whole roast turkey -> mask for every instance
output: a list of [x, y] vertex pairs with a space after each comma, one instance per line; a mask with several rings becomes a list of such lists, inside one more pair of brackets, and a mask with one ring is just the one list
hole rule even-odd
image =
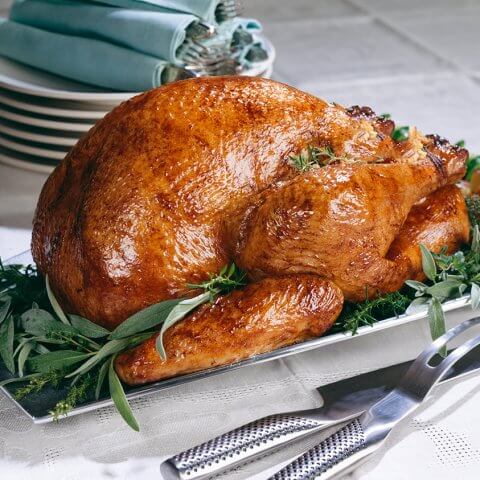
[[[144, 93], [118, 106], [81, 139], [47, 180], [39, 200], [34, 221], [32, 251], [40, 271], [49, 276], [50, 284], [65, 309], [112, 329], [133, 313], [158, 301], [195, 294], [186, 284], [203, 282], [232, 260], [249, 274], [249, 285], [202, 306], [167, 331], [164, 338], [167, 360], [160, 359], [153, 338], [117, 358], [116, 369], [123, 380], [133, 385], [232, 362], [322, 334], [330, 328], [341, 311], [344, 299], [361, 302], [365, 297], [398, 290], [407, 278], [422, 278], [419, 242], [436, 252], [445, 245], [450, 252], [469, 239], [469, 222], [462, 194], [454, 184], [464, 175], [467, 152], [436, 136], [425, 136], [414, 130], [407, 141], [397, 142], [390, 137], [394, 124], [364, 107], [343, 108], [274, 81], [242, 77], [218, 77], [182, 81]], [[328, 152], [329, 163], [302, 169], [292, 160], [308, 147]]]

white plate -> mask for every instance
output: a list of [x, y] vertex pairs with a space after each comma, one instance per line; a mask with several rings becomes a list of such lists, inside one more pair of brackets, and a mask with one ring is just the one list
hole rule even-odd
[[2, 118], [23, 124], [44, 128], [58, 130], [80, 132], [87, 132], [93, 125], [93, 123], [71, 122], [62, 121], [62, 119], [58, 119], [55, 117], [48, 118], [39, 116], [31, 113], [27, 114], [21, 112], [10, 107], [0, 105], [0, 119]]
[[[108, 103], [117, 104], [138, 94], [140, 92], [113, 92], [108, 90], [74, 81], [22, 64], [0, 56], [0, 87], [10, 91], [39, 97], [78, 101]], [[256, 36], [263, 41], [269, 58], [264, 62], [259, 62], [241, 74], [248, 76], [259, 76], [272, 65], [275, 57], [275, 51], [270, 41], [261, 35]]]
[[57, 100], [57, 105], [53, 99], [45, 99], [41, 97], [29, 96], [11, 92], [7, 90], [0, 89], [0, 103], [25, 111], [46, 115], [78, 119], [89, 119], [93, 120], [102, 118], [111, 110], [112, 106], [103, 110], [91, 110], [83, 106], [90, 104], [83, 104], [79, 102], [72, 102], [66, 101], [62, 103]]
[[40, 97], [93, 102], [108, 102], [118, 103], [137, 94], [133, 92], [110, 92], [101, 88], [73, 81], [21, 64], [0, 56], [0, 86], [8, 90], [21, 93]]
[[35, 143], [22, 143], [22, 142], [12, 138], [4, 136], [0, 134], [0, 145], [5, 147], [13, 151], [24, 153], [41, 157], [43, 158], [61, 161], [68, 152], [69, 148], [68, 147], [54, 146], [46, 147], [48, 146], [41, 146]]
[[23, 141], [40, 143], [50, 145], [59, 145], [69, 147], [71, 147], [75, 145], [82, 134], [74, 132], [70, 132], [54, 131], [30, 126], [8, 121], [4, 119], [0, 119], [0, 132], [11, 137], [17, 138]]
[[25, 170], [34, 172], [50, 174], [58, 163], [58, 162], [41, 158], [31, 155], [23, 154], [20, 152], [15, 152], [0, 146], [0, 163], [2, 163]]

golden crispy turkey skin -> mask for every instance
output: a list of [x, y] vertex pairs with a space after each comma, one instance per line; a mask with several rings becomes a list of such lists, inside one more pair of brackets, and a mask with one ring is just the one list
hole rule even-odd
[[342, 309], [343, 297], [341, 290], [332, 283], [311, 275], [298, 275], [289, 277], [265, 279], [219, 298], [212, 304], [204, 304], [187, 319], [180, 322], [166, 331], [164, 339], [167, 356], [165, 362], [160, 359], [155, 348], [155, 337], [117, 358], [116, 369], [122, 380], [130, 384], [139, 384], [231, 363], [288, 345], [321, 335], [331, 327]]
[[[462, 198], [453, 184], [464, 175], [467, 151], [413, 130], [408, 141], [396, 142], [390, 136], [394, 122], [378, 117], [367, 107], [343, 108], [271, 80], [242, 77], [218, 77], [181, 81], [144, 93], [117, 107], [79, 141], [45, 183], [36, 211], [31, 250], [41, 272], [48, 275], [52, 288], [67, 311], [77, 313], [112, 329], [134, 312], [159, 301], [192, 294], [186, 283], [200, 283], [232, 260], [246, 270], [252, 284], [194, 312], [165, 334], [165, 345], [172, 358], [162, 362], [152, 340], [119, 357], [117, 367], [123, 379], [134, 384], [227, 363], [323, 333], [335, 320], [345, 299], [362, 300], [366, 289], [372, 294], [397, 290], [407, 278], [420, 276], [418, 241], [438, 251], [445, 244], [451, 251], [468, 239], [468, 220]], [[291, 159], [309, 145], [329, 153], [330, 164], [301, 172]], [[303, 311], [300, 305], [310, 289], [316, 306]], [[234, 330], [233, 338], [224, 332]]]

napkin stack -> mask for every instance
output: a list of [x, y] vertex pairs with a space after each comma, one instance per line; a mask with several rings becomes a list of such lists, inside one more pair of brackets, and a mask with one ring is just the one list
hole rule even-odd
[[144, 91], [183, 76], [220, 75], [242, 73], [258, 62], [268, 62], [268, 55], [262, 41], [257, 35], [262, 30], [258, 20], [239, 18], [235, 0], [16, 0], [11, 9], [9, 19], [0, 19], [0, 54], [15, 60], [71, 79], [119, 91]]

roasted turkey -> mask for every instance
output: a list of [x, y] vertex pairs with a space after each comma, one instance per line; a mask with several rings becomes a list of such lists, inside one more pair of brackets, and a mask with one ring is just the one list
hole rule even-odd
[[[276, 82], [258, 78], [220, 77], [182, 81], [144, 93], [118, 106], [81, 139], [47, 180], [39, 200], [34, 221], [32, 252], [40, 271], [49, 276], [50, 284], [65, 309], [112, 329], [133, 313], [160, 300], [194, 295], [187, 283], [200, 283], [232, 260], [249, 274], [249, 285], [205, 305], [167, 331], [164, 342], [168, 356], [164, 362], [156, 352], [154, 338], [117, 358], [117, 370], [122, 379], [132, 385], [232, 362], [319, 335], [329, 329], [341, 311], [343, 300], [360, 301], [370, 296], [398, 290], [408, 278], [422, 278], [419, 242], [436, 251], [445, 246], [451, 252], [468, 240], [469, 224], [465, 204], [455, 182], [463, 177], [468, 152], [435, 136], [424, 136], [414, 129], [407, 141], [397, 142], [390, 137], [394, 122], [377, 116], [368, 108], [344, 108]], [[325, 152], [325, 163], [301, 170], [292, 159], [309, 147]]]

